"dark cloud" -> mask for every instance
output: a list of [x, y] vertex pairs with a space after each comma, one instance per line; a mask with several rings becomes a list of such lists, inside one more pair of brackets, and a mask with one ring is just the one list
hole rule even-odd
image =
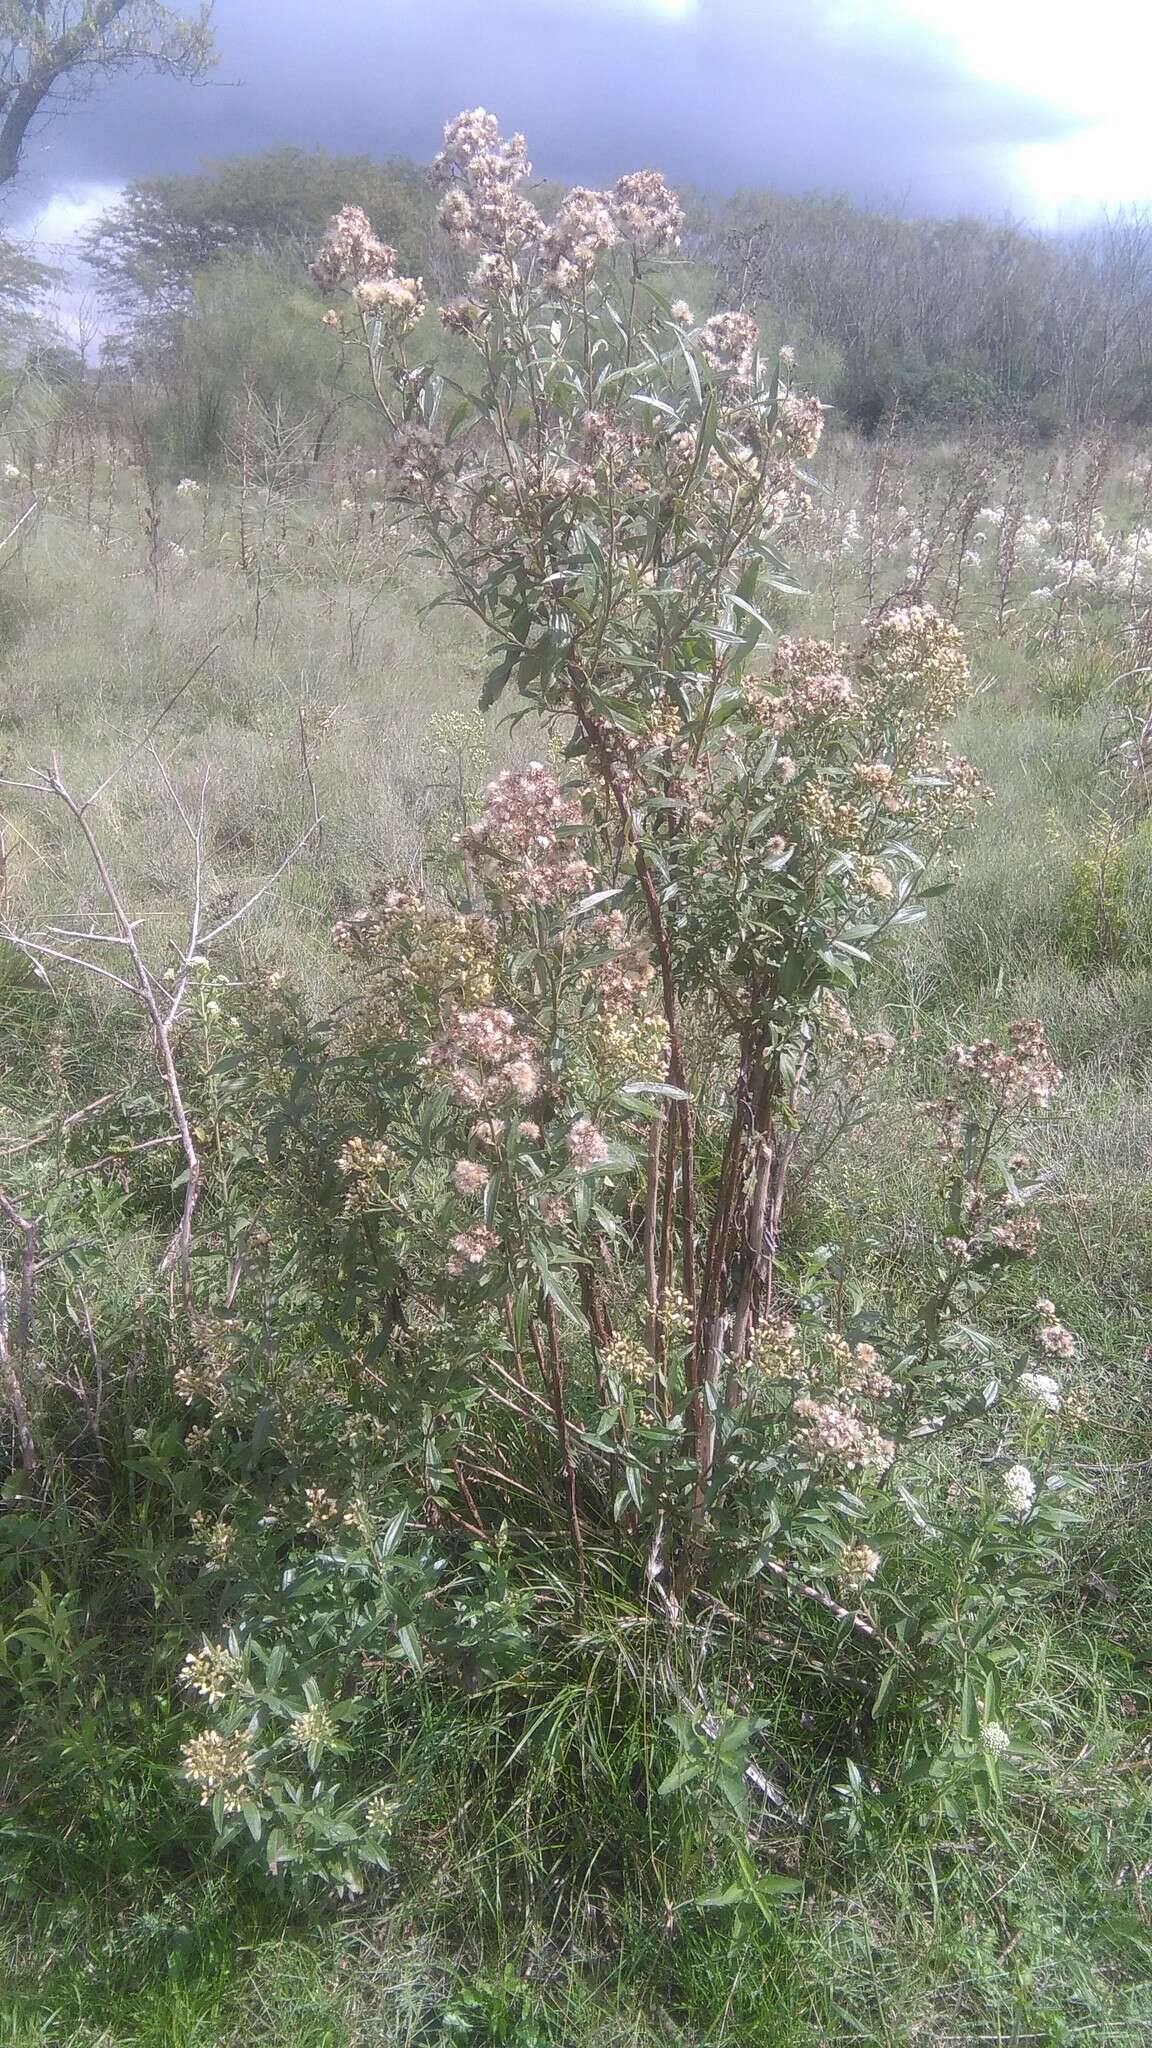
[[679, 181], [722, 190], [751, 186], [834, 189], [914, 210], [1001, 210], [1013, 202], [1011, 158], [1015, 146], [1069, 133], [1075, 122], [1030, 97], [974, 80], [930, 32], [877, 19], [847, 27], [834, 0], [706, 0], [688, 17], [580, 0], [217, 0], [219, 81], [198, 89], [158, 79], [121, 82], [46, 129], [32, 146], [23, 185], [9, 204], [15, 217], [52, 191], [192, 167], [204, 158], [292, 143], [428, 158], [444, 118], [464, 105], [485, 104], [527, 135], [538, 170], [561, 178], [600, 181], [636, 165], [655, 164]]

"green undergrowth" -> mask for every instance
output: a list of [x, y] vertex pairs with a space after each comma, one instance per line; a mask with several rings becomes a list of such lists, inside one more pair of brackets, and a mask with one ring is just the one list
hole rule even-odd
[[[909, 1793], [898, 1733], [866, 1728], [852, 1746], [829, 1735], [824, 1701], [759, 1666], [762, 1763], [784, 1800], [756, 1817], [756, 1854], [781, 1888], [760, 1910], [708, 1902], [689, 1844], [678, 1889], [651, 1853], [645, 1688], [621, 1685], [619, 1643], [540, 1694], [451, 1699], [414, 1677], [397, 1722], [396, 1765], [409, 1816], [389, 1866], [354, 1905], [291, 1896], [217, 1850], [178, 1773], [188, 1714], [172, 1676], [210, 1605], [168, 1558], [163, 1474], [145, 1453], [162, 1398], [147, 1331], [111, 1474], [82, 1449], [52, 1519], [27, 1515], [16, 1487], [5, 1502], [0, 1588], [10, 1656], [30, 1658], [44, 1711], [6, 1736], [25, 1802], [0, 1811], [6, 1922], [0, 1938], [0, 2042], [15, 2048], [573, 2048], [819, 2048], [844, 2042], [895, 2048], [1131, 2043], [1152, 2036], [1152, 1927], [1148, 1915], [1152, 1480], [1146, 1462], [1152, 1223], [1152, 840], [1147, 819], [1120, 799], [1096, 668], [1079, 684], [1067, 660], [1035, 677], [1013, 660], [968, 712], [959, 738], [996, 793], [924, 928], [887, 971], [881, 1000], [904, 1046], [871, 1118], [805, 1192], [796, 1222], [808, 1248], [895, 1286], [915, 1268], [932, 1136], [919, 1109], [946, 1046], [1042, 1014], [1067, 1081], [1044, 1125], [1041, 1257], [1009, 1285], [997, 1312], [1006, 1331], [1023, 1328], [1044, 1295], [1079, 1336], [1075, 1443], [1064, 1461], [1093, 1489], [1053, 1599], [1028, 1623], [1008, 1706], [1035, 1732], [1000, 1803], [977, 1817], [928, 1814]], [[427, 822], [430, 719], [471, 703], [470, 648], [430, 633], [412, 594], [389, 587], [372, 607], [354, 668], [339, 651], [341, 571], [322, 595], [284, 578], [253, 629], [254, 591], [229, 571], [181, 590], [177, 565], [158, 592], [121, 577], [93, 542], [84, 638], [66, 621], [64, 577], [46, 534], [7, 610], [14, 623], [0, 707], [8, 759], [36, 759], [69, 702], [79, 780], [102, 773], [126, 720], [150, 716], [236, 601], [246, 622], [193, 696], [173, 756], [187, 777], [218, 761], [222, 800], [213, 885], [225, 900], [306, 812], [298, 711], [314, 716], [323, 842], [244, 943], [263, 965], [289, 954], [308, 993], [328, 991], [327, 923], [379, 881], [411, 878]], [[11, 1097], [47, 1056], [72, 1100], [96, 1089], [123, 1049], [99, 1002], [70, 1030], [6, 954], [0, 981], [0, 1025]], [[126, 1318], [154, 1246], [163, 1200], [154, 1187], [133, 1207], [86, 1197], [84, 1236], [105, 1249], [105, 1316]], [[114, 816], [128, 876], [160, 908], [179, 894], [152, 784], [128, 780]], [[9, 872], [46, 909], [63, 848], [22, 819]], [[506, 746], [458, 727], [437, 770], [443, 807]], [[814, 1737], [821, 1740], [822, 1803], [796, 1808], [788, 1792], [811, 1774]]]

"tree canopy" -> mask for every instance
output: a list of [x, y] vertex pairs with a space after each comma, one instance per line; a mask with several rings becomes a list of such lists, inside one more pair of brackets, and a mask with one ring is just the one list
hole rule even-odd
[[346, 203], [362, 205], [397, 252], [406, 270], [420, 270], [431, 204], [423, 170], [402, 158], [378, 162], [364, 156], [345, 156], [287, 146], [260, 155], [235, 157], [206, 165], [199, 173], [152, 177], [129, 185], [119, 203], [97, 221], [82, 245], [85, 258], [96, 272], [103, 297], [121, 314], [162, 313], [186, 303], [193, 279], [222, 257], [252, 250], [301, 253], [316, 241], [331, 215]]

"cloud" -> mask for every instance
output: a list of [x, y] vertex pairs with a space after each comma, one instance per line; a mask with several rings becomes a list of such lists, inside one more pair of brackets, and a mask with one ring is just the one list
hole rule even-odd
[[907, 8], [945, 7], [941, 0], [567, 0], [328, 0], [217, 0], [220, 73], [204, 88], [155, 79], [117, 83], [42, 133], [31, 154], [25, 189], [9, 216], [27, 215], [53, 190], [108, 184], [287, 142], [346, 150], [431, 156], [446, 116], [480, 102], [526, 133], [539, 171], [570, 180], [605, 181], [625, 169], [653, 163], [679, 182], [723, 190], [772, 185], [788, 189], [832, 189], [911, 210], [1001, 210], [1013, 201], [1019, 156], [1076, 134], [1078, 119], [1003, 78], [981, 78], [935, 21], [910, 17]]
[[57, 192], [28, 219], [27, 232], [49, 255], [68, 253], [85, 230], [117, 200], [121, 187], [111, 184], [99, 183]]

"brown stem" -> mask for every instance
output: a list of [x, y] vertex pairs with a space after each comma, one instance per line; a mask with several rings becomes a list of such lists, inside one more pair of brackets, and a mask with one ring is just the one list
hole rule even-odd
[[696, 1196], [693, 1125], [684, 1056], [679, 1003], [670, 945], [656, 887], [636, 829], [631, 810], [599, 726], [587, 706], [582, 679], [573, 676], [575, 704], [582, 730], [595, 748], [601, 773], [617, 808], [644, 901], [659, 967], [664, 1015], [669, 1035], [669, 1083], [680, 1093], [674, 1109], [680, 1137], [681, 1165], [680, 1190], [684, 1294], [694, 1315], [696, 1299]]
[[529, 1323], [530, 1336], [542, 1377], [549, 1390], [565, 1482], [566, 1502], [576, 1564], [575, 1616], [578, 1622], [582, 1616], [587, 1580], [585, 1546], [579, 1511], [576, 1477], [566, 1410], [563, 1362], [557, 1326], [555, 1306], [549, 1297], [545, 1297], [543, 1305], [548, 1344], [547, 1358], [535, 1321]]

